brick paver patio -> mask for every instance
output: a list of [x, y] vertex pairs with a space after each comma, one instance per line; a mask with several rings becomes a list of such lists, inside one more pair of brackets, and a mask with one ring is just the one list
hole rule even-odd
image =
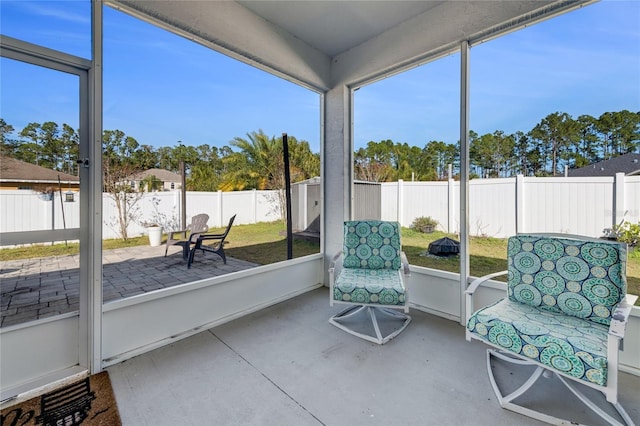
[[[0, 328], [74, 311], [79, 307], [79, 255], [74, 255], [27, 259], [0, 262]], [[228, 257], [226, 266], [219, 257], [210, 253], [202, 254], [197, 252], [191, 269], [187, 269], [187, 262], [182, 259], [182, 251], [180, 247], [169, 248], [169, 254], [164, 258], [165, 245], [157, 247], [141, 246], [103, 251], [103, 299], [104, 303], [181, 284], [230, 273], [258, 266], [253, 263]]]

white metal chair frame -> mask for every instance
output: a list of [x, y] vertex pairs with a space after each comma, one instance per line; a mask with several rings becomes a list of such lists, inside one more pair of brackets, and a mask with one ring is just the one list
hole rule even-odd
[[[556, 377], [581, 401], [590, 409], [611, 425], [624, 425], [603, 410], [594, 402], [572, 385], [572, 380], [600, 391], [605, 395], [606, 399], [616, 410], [628, 426], [634, 426], [634, 422], [618, 401], [618, 372], [619, 350], [621, 350], [626, 326], [632, 307], [638, 296], [627, 294], [625, 299], [619, 303], [613, 313], [608, 335], [607, 348], [607, 384], [603, 386], [576, 379], [562, 372], [550, 369], [546, 366], [536, 361], [502, 349], [483, 339], [466, 329], [466, 340], [469, 341], [473, 338], [497, 349], [487, 349], [487, 370], [491, 384], [501, 407], [547, 423], [559, 425], [576, 424], [572, 422], [552, 416], [524, 407], [513, 402], [517, 398], [525, 393], [541, 376], [547, 378]], [[496, 382], [491, 364], [492, 357], [517, 365], [529, 365], [537, 367], [531, 375], [519, 388], [507, 395], [503, 395]], [[466, 306], [466, 324], [475, 311], [473, 297], [477, 289], [491, 279], [508, 273], [508, 271], [503, 271], [487, 275], [474, 280], [465, 292]], [[578, 236], [563, 235], [563, 237], [583, 238]], [[503, 283], [506, 291], [507, 284]]]
[[[342, 250], [335, 255], [330, 264], [329, 272], [330, 284], [330, 290], [329, 294], [330, 302], [330, 306], [337, 304], [344, 304], [349, 305], [343, 310], [332, 316], [328, 321], [333, 325], [348, 333], [368, 341], [382, 345], [386, 343], [398, 335], [408, 326], [412, 318], [408, 315], [409, 311], [409, 306], [408, 289], [407, 285], [410, 274], [409, 263], [405, 253], [401, 251], [402, 271], [398, 271], [402, 281], [405, 291], [405, 301], [404, 305], [389, 305], [348, 302], [334, 300], [333, 296], [335, 281], [342, 268], [342, 264], [341, 260], [343, 252]], [[365, 310], [371, 321], [375, 332], [375, 336], [370, 335], [358, 332], [343, 324], [340, 321], [353, 317], [359, 314]], [[385, 336], [381, 333], [376, 313], [379, 313], [392, 318], [403, 321], [400, 328]]]

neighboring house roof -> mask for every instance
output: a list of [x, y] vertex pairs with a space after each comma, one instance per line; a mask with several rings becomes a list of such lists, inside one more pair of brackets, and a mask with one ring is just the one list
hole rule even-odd
[[155, 168], [152, 168], [132, 175], [131, 180], [142, 180], [149, 176], [154, 176], [158, 179], [163, 182], [181, 182], [181, 178], [179, 174], [167, 170]]
[[622, 155], [577, 169], [570, 169], [567, 174], [571, 177], [596, 177], [615, 176], [616, 173], [623, 173], [626, 175], [640, 175], [640, 154], [636, 153], [630, 153]]
[[68, 174], [18, 160], [11, 157], [3, 156], [0, 159], [0, 181], [5, 182], [22, 182], [45, 183], [58, 183], [58, 178], [63, 183], [79, 183], [79, 177]]

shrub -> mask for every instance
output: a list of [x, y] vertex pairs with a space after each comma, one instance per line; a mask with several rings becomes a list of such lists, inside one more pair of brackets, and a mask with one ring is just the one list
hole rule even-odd
[[433, 232], [438, 223], [437, 221], [429, 216], [425, 217], [417, 217], [412, 223], [410, 227], [412, 229], [415, 231], [425, 233], [429, 233]]
[[624, 242], [628, 244], [632, 247], [637, 245], [640, 240], [640, 221], [636, 224], [626, 221], [621, 224], [613, 226], [613, 233], [618, 241]]

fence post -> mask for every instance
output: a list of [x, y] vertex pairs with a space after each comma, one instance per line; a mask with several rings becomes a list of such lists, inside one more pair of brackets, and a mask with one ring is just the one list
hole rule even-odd
[[223, 227], [223, 205], [222, 192], [223, 191], [219, 190], [217, 191], [218, 195], [218, 227]]
[[398, 183], [397, 204], [397, 220], [401, 227], [402, 226], [403, 214], [403, 204], [404, 200], [403, 193], [403, 181], [402, 179], [398, 179]]
[[253, 213], [253, 222], [254, 224], [257, 223], [257, 190], [254, 188], [252, 191], [252, 195]]
[[52, 204], [53, 200], [45, 200], [43, 211], [44, 212], [43, 217], [44, 219], [43, 224], [43, 228], [41, 229], [53, 229], [53, 213], [51, 202]]
[[454, 185], [454, 181], [452, 171], [452, 166], [450, 163], [448, 166], [448, 178], [447, 183], [448, 185], [447, 190], [448, 194], [447, 211], [448, 224], [447, 225], [447, 233], [452, 234], [456, 232], [455, 225], [455, 208]]
[[178, 219], [179, 221], [182, 216], [182, 212], [181, 197], [181, 192], [179, 191], [173, 191], [173, 209], [171, 209], [177, 213], [177, 217], [173, 216], [172, 221], [175, 217], [176, 225], [179, 229], [184, 229], [177, 225]]
[[[298, 208], [298, 221], [301, 216], [302, 218], [302, 225], [300, 228], [305, 231], [309, 226], [308, 209], [308, 182], [306, 182], [298, 185], [298, 201], [299, 199]], [[302, 214], [300, 214], [300, 207], [302, 207]]]
[[516, 221], [515, 228], [516, 226], [515, 232], [520, 233], [525, 232], [525, 201], [524, 192], [525, 188], [524, 183], [524, 177], [521, 173], [516, 176], [516, 194], [515, 213]]
[[624, 219], [626, 213], [625, 208], [625, 173], [616, 173], [614, 178], [613, 199], [614, 204], [613, 209], [612, 225], [620, 224]]

